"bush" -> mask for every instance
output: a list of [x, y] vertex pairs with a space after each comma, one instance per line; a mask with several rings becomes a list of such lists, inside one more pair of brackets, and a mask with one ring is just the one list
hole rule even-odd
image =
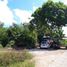
[[21, 52], [20, 50], [20, 52], [16, 51], [12, 51], [8, 52], [9, 51], [1, 53], [0, 54], [0, 67], [7, 67], [8, 65], [20, 62], [25, 62], [23, 61], [28, 60], [32, 58], [32, 55], [30, 54], [26, 51]]
[[62, 46], [67, 46], [67, 39], [62, 39], [60, 42]]
[[23, 48], [34, 48], [35, 46], [35, 42], [34, 38], [30, 36], [26, 33], [27, 34], [23, 33], [19, 36], [17, 37], [19, 38], [15, 39], [15, 43], [14, 47]]
[[14, 45], [15, 41], [13, 40], [9, 41], [9, 43], [5, 46], [8, 47], [12, 47]]
[[0, 27], [0, 44], [4, 47], [8, 44], [8, 40], [7, 31], [6, 33], [7, 29], [8, 28]]

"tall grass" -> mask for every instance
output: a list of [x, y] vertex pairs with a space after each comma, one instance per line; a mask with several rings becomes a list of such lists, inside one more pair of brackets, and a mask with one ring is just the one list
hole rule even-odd
[[[6, 52], [2, 52], [0, 53], [0, 67], [8, 67], [8, 66], [11, 67], [12, 66], [12, 67], [17, 67], [19, 65], [22, 65], [18, 67], [23, 67], [23, 65], [25, 65], [26, 64], [27, 66], [24, 67], [30, 67], [30, 66], [28, 66], [28, 61], [25, 60], [29, 60], [32, 59], [32, 55], [30, 54], [26, 50], [23, 50], [23, 51], [6, 51]], [[15, 64], [14, 63], [15, 63]], [[10, 65], [10, 66], [9, 65]], [[14, 65], [14, 66], [13, 65]], [[16, 65], [16, 66], [15, 66]]]

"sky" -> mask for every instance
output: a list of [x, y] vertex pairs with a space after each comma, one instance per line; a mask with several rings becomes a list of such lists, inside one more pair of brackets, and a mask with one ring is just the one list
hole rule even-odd
[[[26, 23], [24, 22], [28, 23], [30, 20], [31, 18], [32, 20], [31, 15], [32, 13], [45, 2], [48, 0], [0, 0], [0, 21], [4, 23], [6, 25], [4, 26], [9, 26], [13, 24], [11, 23], [16, 23], [20, 24], [21, 23]], [[56, 2], [60, 1], [64, 3], [65, 4], [67, 4], [67, 0], [52, 0]], [[66, 32], [67, 27], [64, 27], [63, 30], [64, 30], [64, 34], [66, 34], [67, 36], [67, 30]], [[29, 20], [29, 18], [30, 18], [30, 19]]]

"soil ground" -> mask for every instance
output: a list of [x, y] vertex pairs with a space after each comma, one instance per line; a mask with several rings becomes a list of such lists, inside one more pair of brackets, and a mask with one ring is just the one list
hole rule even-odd
[[40, 49], [34, 49], [30, 50], [30, 53], [32, 53], [34, 57], [35, 63], [35, 67], [67, 67], [67, 50], [60, 50], [62, 49], [58, 50], [48, 50], [42, 49], [44, 50]]

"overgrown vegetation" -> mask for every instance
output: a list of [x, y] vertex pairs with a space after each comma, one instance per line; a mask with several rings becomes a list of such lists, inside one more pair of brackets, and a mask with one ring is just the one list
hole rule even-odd
[[35, 32], [31, 32], [28, 27], [30, 25], [24, 24], [21, 25], [13, 24], [14, 25], [10, 27], [6, 29], [7, 28], [1, 27], [0, 30], [1, 34], [0, 35], [0, 42], [4, 48], [5, 47], [8, 46], [9, 47], [18, 48], [22, 47], [20, 48], [34, 48], [35, 46], [36, 41], [36, 37]]
[[[2, 22], [0, 25], [0, 45], [1, 43], [3, 47], [6, 47], [7, 45], [10, 46], [8, 45], [15, 47], [30, 48], [32, 48], [36, 46], [36, 44], [35, 46], [36, 42], [40, 42], [41, 37], [40, 39], [40, 37], [44, 35], [48, 35], [52, 37], [52, 39], [54, 39], [60, 42], [64, 36], [63, 32], [62, 27], [67, 25], [67, 5], [66, 5], [61, 2], [54, 2], [50, 0], [47, 1], [47, 2], [42, 5], [42, 6], [35, 10], [33, 14], [32, 15], [33, 18], [29, 23], [19, 24], [20, 25], [13, 23], [13, 25], [8, 28], [4, 27], [3, 26]], [[13, 44], [11, 45], [10, 41], [11, 43], [13, 40]]]
[[[6, 52], [0, 52], [0, 67], [16, 67], [17, 65], [23, 67], [24, 65], [27, 65], [25, 67], [29, 67], [29, 65], [31, 66], [34, 63], [30, 61], [32, 59], [32, 55], [27, 52], [26, 50], [23, 50], [23, 51], [6, 51]], [[32, 64], [28, 64], [28, 63], [32, 63]], [[22, 64], [20, 65], [20, 64]], [[28, 66], [27, 66], [28, 65]]]
[[63, 39], [60, 41], [61, 45], [62, 46], [67, 46], [67, 39]]

